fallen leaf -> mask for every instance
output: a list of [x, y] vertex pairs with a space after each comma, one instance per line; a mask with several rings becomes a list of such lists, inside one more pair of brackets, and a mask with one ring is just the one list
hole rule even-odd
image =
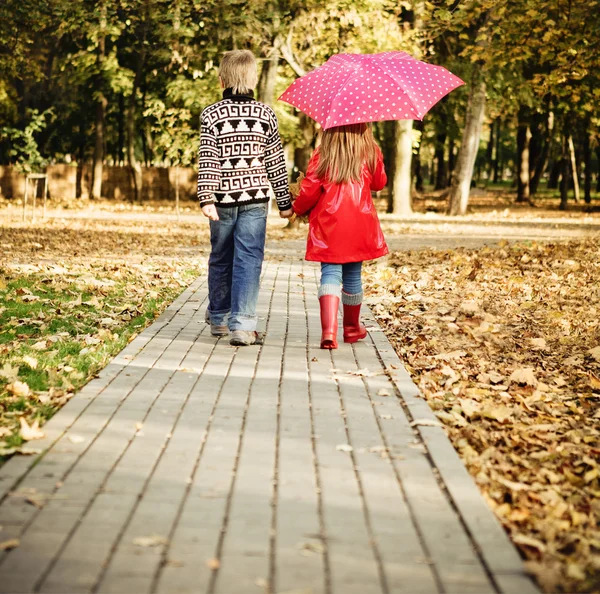
[[515, 543], [520, 545], [534, 548], [541, 552], [546, 552], [546, 546], [543, 542], [538, 539], [522, 534], [514, 534], [512, 538]]
[[591, 357], [597, 361], [600, 362], [600, 345], [589, 350], [588, 352]]
[[476, 314], [480, 311], [480, 307], [478, 303], [473, 300], [467, 300], [462, 302], [459, 308], [460, 312], [468, 316], [472, 316]]
[[311, 554], [315, 553], [322, 554], [324, 551], [324, 546], [322, 542], [314, 541], [316, 542], [307, 542], [301, 543], [300, 548], [305, 554]]
[[444, 427], [443, 426], [443, 424], [438, 421], [431, 419], [416, 419], [409, 424], [413, 427], [418, 426]]
[[510, 419], [514, 413], [514, 411], [512, 408], [505, 406], [488, 406], [483, 408], [481, 413], [484, 417], [492, 419], [497, 421], [500, 423], [504, 423]]
[[353, 447], [351, 445], [347, 444], [339, 444], [335, 446], [337, 451], [347, 452], [351, 452], [353, 451]]
[[71, 443], [76, 444], [85, 442], [85, 438], [83, 436], [77, 435], [69, 435], [68, 438]]
[[388, 389], [382, 388], [377, 393], [378, 396], [385, 397], [390, 396], [390, 393]]
[[523, 385], [536, 386], [537, 384], [537, 380], [535, 376], [533, 368], [530, 367], [526, 368], [520, 368], [513, 371], [509, 378], [509, 382], [515, 383]]
[[35, 358], [28, 355], [26, 355], [22, 357], [23, 362], [27, 364], [31, 369], [37, 369], [38, 364], [38, 360]]
[[9, 363], [5, 363], [0, 371], [0, 377], [4, 378], [10, 382], [14, 382], [18, 376], [19, 368], [11, 366]]
[[207, 567], [212, 570], [216, 570], [220, 568], [220, 563], [219, 559], [215, 558], [211, 558], [206, 561], [206, 563]]
[[471, 419], [481, 414], [481, 404], [473, 399], [465, 398], [460, 398], [459, 401], [461, 409], [467, 418]]
[[168, 539], [160, 535], [155, 534], [148, 536], [143, 536], [137, 537], [133, 539], [133, 544], [137, 546], [144, 547], [153, 547], [167, 545], [169, 541]]
[[36, 419], [32, 425], [30, 426], [27, 422], [24, 417], [19, 418], [20, 423], [20, 427], [19, 436], [26, 441], [40, 439], [45, 436], [44, 432], [39, 428], [39, 420]]
[[0, 541], [0, 551], [6, 551], [11, 550], [20, 546], [20, 541], [17, 537], [12, 539], [7, 540], [3, 541]]
[[25, 382], [18, 381], [14, 381], [14, 382], [6, 386], [6, 390], [16, 396], [23, 397], [27, 397], [31, 393], [29, 385]]
[[541, 349], [545, 349], [547, 345], [546, 344], [546, 340], [543, 338], [531, 338], [530, 341], [533, 347]]

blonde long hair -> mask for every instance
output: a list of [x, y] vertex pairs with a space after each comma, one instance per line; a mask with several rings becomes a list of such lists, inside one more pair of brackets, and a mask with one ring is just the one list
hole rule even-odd
[[361, 180], [362, 166], [366, 163], [370, 170], [374, 171], [377, 163], [379, 150], [375, 142], [370, 124], [360, 123], [328, 128], [321, 133], [320, 156], [316, 174], [321, 179], [326, 179], [331, 182], [338, 184]]

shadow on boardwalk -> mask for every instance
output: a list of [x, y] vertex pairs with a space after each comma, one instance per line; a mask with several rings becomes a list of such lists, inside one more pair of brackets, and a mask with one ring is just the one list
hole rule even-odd
[[314, 267], [301, 263], [269, 261], [265, 266], [259, 309], [267, 336], [264, 346], [238, 349], [210, 336], [204, 322], [206, 283], [200, 278], [47, 424], [45, 440], [30, 445], [46, 450], [42, 457], [15, 457], [0, 470], [0, 522], [3, 538], [20, 538], [20, 546], [0, 556], [0, 592], [206, 593], [237, 594], [262, 593], [345, 594], [537, 592], [523, 572], [519, 557], [372, 316], [367, 311], [368, 340], [329, 353], [318, 348], [320, 331]]

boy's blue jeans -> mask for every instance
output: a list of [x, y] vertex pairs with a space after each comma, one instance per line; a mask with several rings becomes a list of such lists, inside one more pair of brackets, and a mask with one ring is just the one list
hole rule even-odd
[[[362, 302], [362, 282], [361, 278], [362, 262], [357, 262], [353, 263], [338, 264], [328, 263], [321, 263], [321, 282], [319, 290], [319, 297], [326, 294], [341, 295], [343, 303], [350, 305], [358, 304]], [[343, 293], [340, 291], [343, 286]]]
[[209, 314], [211, 323], [217, 325], [228, 325], [231, 331], [237, 330], [252, 331], [257, 327], [256, 309], [264, 252], [266, 232], [267, 204], [261, 203], [225, 208], [217, 206], [219, 221], [210, 221], [211, 241], [212, 250], [209, 259], [208, 281], [209, 293]]

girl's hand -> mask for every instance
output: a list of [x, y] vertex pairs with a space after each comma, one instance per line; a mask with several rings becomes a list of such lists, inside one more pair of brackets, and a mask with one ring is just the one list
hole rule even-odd
[[294, 212], [292, 208], [279, 212], [281, 218], [287, 219], [291, 218], [294, 214]]
[[216, 221], [220, 220], [219, 219], [218, 213], [215, 205], [214, 204], [210, 204], [205, 206], [201, 207], [202, 212], [205, 216], [211, 220]]

